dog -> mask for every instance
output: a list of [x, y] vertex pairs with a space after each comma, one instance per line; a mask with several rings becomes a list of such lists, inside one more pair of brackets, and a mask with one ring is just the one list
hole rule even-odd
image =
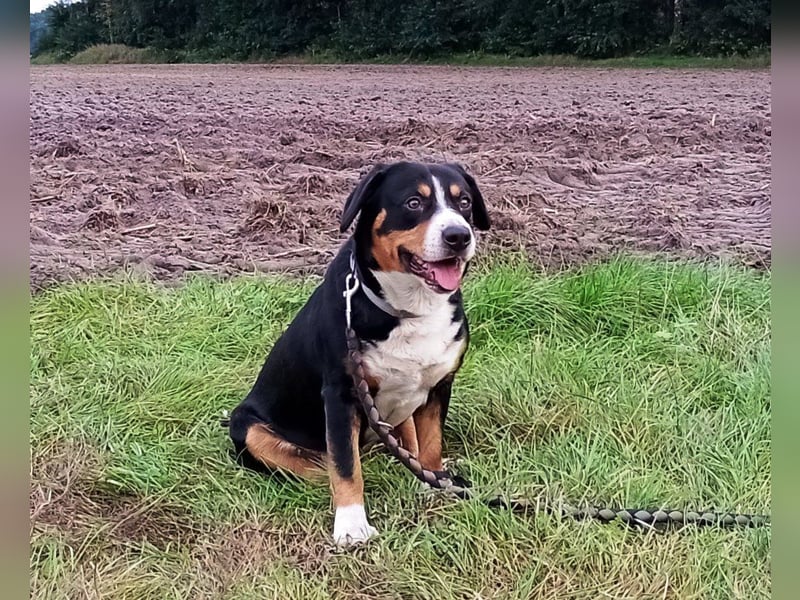
[[383, 421], [392, 425], [403, 447], [418, 457], [425, 469], [442, 471], [442, 432], [448, 410], [454, 378], [462, 364], [469, 342], [469, 329], [462, 302], [461, 282], [476, 251], [476, 230], [489, 230], [490, 220], [484, 200], [473, 177], [459, 165], [400, 162], [376, 166], [359, 181], [346, 200], [339, 225], [342, 234], [356, 221], [353, 234], [346, 240], [324, 274], [323, 280], [272, 348], [250, 392], [230, 415], [229, 432], [239, 463], [253, 469], [284, 472], [303, 478], [329, 478], [334, 507], [333, 541], [341, 547], [365, 542], [377, 533], [365, 513], [360, 448], [377, 441], [355, 396], [346, 358], [346, 303], [344, 292], [348, 275], [356, 275], [360, 284], [351, 298], [351, 324], [361, 343], [366, 379]]

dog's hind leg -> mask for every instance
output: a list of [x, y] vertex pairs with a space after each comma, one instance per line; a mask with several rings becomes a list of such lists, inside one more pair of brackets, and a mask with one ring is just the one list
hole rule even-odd
[[245, 446], [251, 456], [268, 467], [284, 471], [288, 471], [301, 477], [310, 479], [323, 478], [325, 474], [324, 457], [319, 453], [302, 448], [283, 439], [275, 434], [266, 424], [257, 423], [249, 426], [245, 439]]
[[236, 409], [231, 416], [230, 434], [234, 444], [239, 462], [250, 468], [264, 467], [290, 473], [303, 478], [314, 479], [324, 479], [326, 472], [324, 454], [303, 448], [289, 442], [275, 433], [268, 424], [256, 419], [255, 415], [246, 410]]

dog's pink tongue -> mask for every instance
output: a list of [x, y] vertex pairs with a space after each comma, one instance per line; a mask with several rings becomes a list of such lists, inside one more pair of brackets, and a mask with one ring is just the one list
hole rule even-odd
[[461, 276], [461, 266], [459, 260], [446, 260], [448, 261], [434, 262], [429, 263], [431, 272], [437, 284], [448, 291], [454, 291], [459, 287]]

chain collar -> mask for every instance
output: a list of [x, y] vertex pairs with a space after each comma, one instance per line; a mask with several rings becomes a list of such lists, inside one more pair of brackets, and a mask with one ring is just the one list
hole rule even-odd
[[355, 248], [350, 253], [350, 270], [346, 277], [345, 284], [345, 290], [343, 293], [346, 303], [346, 317], [347, 327], [351, 328], [351, 298], [360, 287], [366, 296], [373, 304], [384, 312], [396, 318], [411, 318], [419, 316], [407, 311], [397, 309], [384, 299], [379, 296], [366, 285], [360, 283], [363, 279], [355, 258]]

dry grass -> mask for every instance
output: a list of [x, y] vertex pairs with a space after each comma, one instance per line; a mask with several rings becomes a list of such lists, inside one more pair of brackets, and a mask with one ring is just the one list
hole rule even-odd
[[75, 64], [139, 64], [171, 62], [166, 54], [149, 48], [138, 48], [117, 44], [101, 44], [91, 46], [71, 57], [68, 63]]

